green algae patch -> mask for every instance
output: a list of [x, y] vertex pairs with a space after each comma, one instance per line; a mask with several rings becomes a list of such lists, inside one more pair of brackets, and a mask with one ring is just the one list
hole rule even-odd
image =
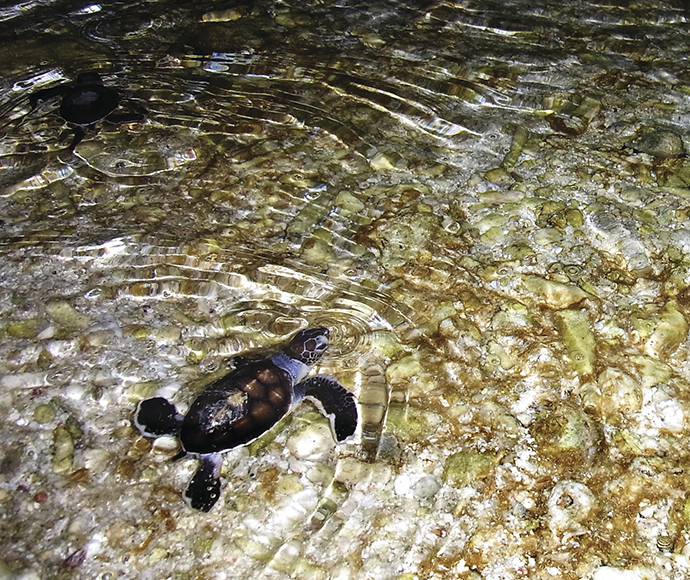
[[671, 300], [663, 307], [658, 325], [647, 342], [647, 346], [650, 351], [658, 356], [667, 356], [675, 352], [686, 339], [688, 332], [688, 324], [683, 314], [678, 310], [676, 300]]
[[37, 318], [30, 319], [9, 323], [3, 327], [4, 332], [11, 337], [23, 339], [35, 339], [43, 326], [43, 321]]
[[539, 296], [550, 307], [556, 309], [564, 309], [579, 303], [589, 297], [589, 294], [579, 287], [574, 285], [551, 281], [537, 276], [529, 275], [523, 275], [521, 278], [522, 283], [527, 290]]
[[48, 314], [56, 323], [63, 327], [69, 328], [80, 329], [88, 327], [91, 323], [91, 319], [87, 316], [79, 312], [65, 300], [51, 300], [46, 303], [45, 307]]
[[556, 409], [545, 413], [538, 417], [529, 428], [530, 433], [534, 438], [541, 452], [559, 465], [569, 468], [578, 468], [591, 459], [602, 450], [604, 445], [603, 430], [598, 422], [578, 407], [564, 405]]
[[557, 327], [565, 345], [573, 368], [578, 374], [589, 375], [593, 372], [596, 343], [589, 324], [588, 313], [584, 310], [565, 310], [557, 314]]
[[72, 469], [74, 446], [74, 440], [71, 431], [64, 426], [60, 425], [53, 431], [53, 458], [52, 462], [54, 472], [58, 474], [68, 474]]
[[429, 435], [435, 431], [438, 425], [442, 423], [442, 418], [437, 414], [407, 405], [397, 405], [393, 404], [389, 407], [386, 419], [386, 431], [391, 433], [401, 440], [406, 441], [417, 441], [426, 439]]
[[472, 451], [463, 451], [450, 455], [445, 461], [443, 473], [443, 482], [454, 487], [462, 487], [471, 483], [474, 481], [487, 478], [493, 471], [501, 459], [502, 454], [492, 453], [483, 453]]

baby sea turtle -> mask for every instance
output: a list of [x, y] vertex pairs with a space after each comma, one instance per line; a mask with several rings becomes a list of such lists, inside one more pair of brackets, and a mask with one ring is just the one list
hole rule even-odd
[[42, 90], [32, 95], [29, 102], [34, 110], [45, 102], [61, 96], [59, 111], [60, 116], [67, 122], [74, 132], [74, 137], [68, 150], [73, 150], [86, 134], [95, 134], [98, 130], [98, 124], [103, 121], [118, 123], [140, 121], [144, 120], [147, 111], [141, 106], [135, 103], [129, 103], [130, 110], [114, 115], [114, 111], [120, 107], [120, 96], [114, 89], [104, 86], [98, 73], [92, 72], [79, 74], [75, 86], [67, 83], [48, 89]]
[[355, 433], [358, 421], [358, 414], [354, 396], [332, 376], [319, 374], [306, 378], [311, 366], [323, 355], [328, 346], [329, 330], [323, 327], [300, 330], [281, 352], [269, 358], [250, 361], [242, 359], [236, 369], [210, 385], [198, 396], [184, 416], [166, 399], [157, 397], [141, 401], [136, 410], [134, 423], [144, 436], [178, 435], [183, 449], [182, 456], [186, 453], [198, 455], [200, 463], [185, 492], [185, 496], [193, 508], [208, 512], [217, 501], [220, 491], [221, 452], [251, 442], [269, 430], [305, 398], [311, 398], [323, 414], [329, 418], [337, 440], [341, 442]]

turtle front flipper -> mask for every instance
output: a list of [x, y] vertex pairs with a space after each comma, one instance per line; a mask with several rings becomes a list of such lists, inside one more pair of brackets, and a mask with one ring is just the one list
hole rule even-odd
[[329, 375], [314, 375], [303, 380], [295, 386], [296, 395], [312, 398], [324, 415], [330, 419], [333, 430], [338, 441], [342, 441], [353, 435], [357, 427], [358, 421], [358, 411], [354, 395], [344, 387], [333, 377]]
[[62, 97], [68, 89], [65, 85], [59, 85], [59, 86], [39, 91], [31, 95], [30, 102], [32, 109], [36, 109], [46, 102], [59, 96]]
[[201, 511], [208, 512], [216, 503], [220, 495], [221, 482], [220, 481], [220, 469], [223, 461], [218, 453], [200, 456], [200, 463], [185, 492], [185, 498], [193, 508]]
[[178, 413], [174, 405], [164, 398], [160, 397], [155, 397], [141, 401], [138, 405], [135, 413], [134, 424], [144, 436], [148, 436], [157, 437], [165, 435], [174, 435], [178, 434], [184, 417]]
[[104, 118], [111, 123], [121, 123], [144, 122], [149, 112], [148, 109], [137, 103], [130, 102], [128, 105], [128, 110], [121, 113], [111, 113]]

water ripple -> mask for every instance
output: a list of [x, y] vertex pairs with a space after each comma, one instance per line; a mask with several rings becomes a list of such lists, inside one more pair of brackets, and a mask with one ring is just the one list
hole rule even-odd
[[[222, 302], [213, 313], [221, 321], [212, 327], [211, 333], [243, 329], [280, 339], [293, 332], [299, 319], [311, 325], [324, 325], [333, 328], [333, 354], [343, 354], [364, 348], [366, 335], [380, 330], [400, 334], [411, 324], [405, 308], [384, 295], [332, 277], [307, 270], [305, 266], [289, 259], [274, 257], [282, 263], [271, 263], [271, 255], [237, 249], [233, 251], [210, 247], [203, 243], [194, 243], [178, 247], [145, 245], [127, 240], [117, 240], [106, 244], [76, 251], [73, 255], [94, 260], [96, 275], [92, 283], [97, 286], [103, 285], [117, 288], [118, 294], [132, 298], [178, 300], [189, 298]], [[234, 299], [226, 305], [221, 301]], [[238, 300], [242, 306], [236, 309]]]

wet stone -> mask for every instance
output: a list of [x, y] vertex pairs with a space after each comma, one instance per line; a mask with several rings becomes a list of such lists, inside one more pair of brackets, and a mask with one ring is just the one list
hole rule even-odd
[[65, 327], [72, 328], [86, 328], [91, 322], [89, 317], [77, 311], [69, 302], [62, 300], [53, 300], [46, 303], [46, 310], [52, 319], [59, 324]]
[[63, 426], [57, 426], [53, 433], [53, 443], [54, 447], [53, 456], [53, 472], [60, 474], [67, 474], [72, 470], [74, 447], [74, 440], [71, 431]]
[[34, 411], [33, 420], [40, 424], [45, 424], [49, 423], [54, 419], [56, 415], [56, 411], [52, 404], [42, 404], [38, 405]]
[[638, 139], [630, 144], [634, 149], [662, 159], [670, 159], [679, 157], [685, 153], [682, 137], [675, 132], [666, 130], [655, 130], [644, 134]]
[[576, 534], [580, 533], [586, 520], [592, 515], [596, 500], [595, 496], [584, 484], [570, 480], [561, 480], [554, 487], [548, 499], [548, 521], [549, 527], [554, 534], [561, 534], [565, 533]]
[[301, 429], [290, 437], [287, 442], [287, 447], [294, 456], [300, 459], [314, 461], [323, 460], [333, 449], [333, 440], [329, 426], [322, 422], [316, 422]]
[[491, 474], [500, 460], [501, 455], [493, 453], [482, 453], [471, 451], [464, 451], [453, 454], [446, 459], [443, 472], [443, 482], [454, 487], [460, 487], [471, 484], [472, 482], [486, 478]]
[[589, 294], [577, 286], [570, 284], [566, 284], [549, 280], [536, 276], [522, 276], [522, 282], [528, 290], [535, 293], [546, 302], [546, 304], [555, 309], [564, 309], [579, 303], [588, 297]]
[[502, 186], [507, 186], [511, 185], [514, 181], [513, 177], [503, 168], [496, 168], [489, 171], [485, 174], [485, 178], [490, 182], [495, 185]]
[[441, 484], [437, 478], [433, 476], [427, 476], [422, 478], [413, 485], [412, 491], [415, 496], [421, 499], [431, 498], [441, 489]]
[[551, 410], [544, 410], [530, 426], [529, 430], [539, 446], [540, 451], [552, 461], [565, 467], [578, 467], [588, 464], [593, 461], [604, 448], [604, 439], [602, 426], [594, 418], [576, 406], [567, 404]]

